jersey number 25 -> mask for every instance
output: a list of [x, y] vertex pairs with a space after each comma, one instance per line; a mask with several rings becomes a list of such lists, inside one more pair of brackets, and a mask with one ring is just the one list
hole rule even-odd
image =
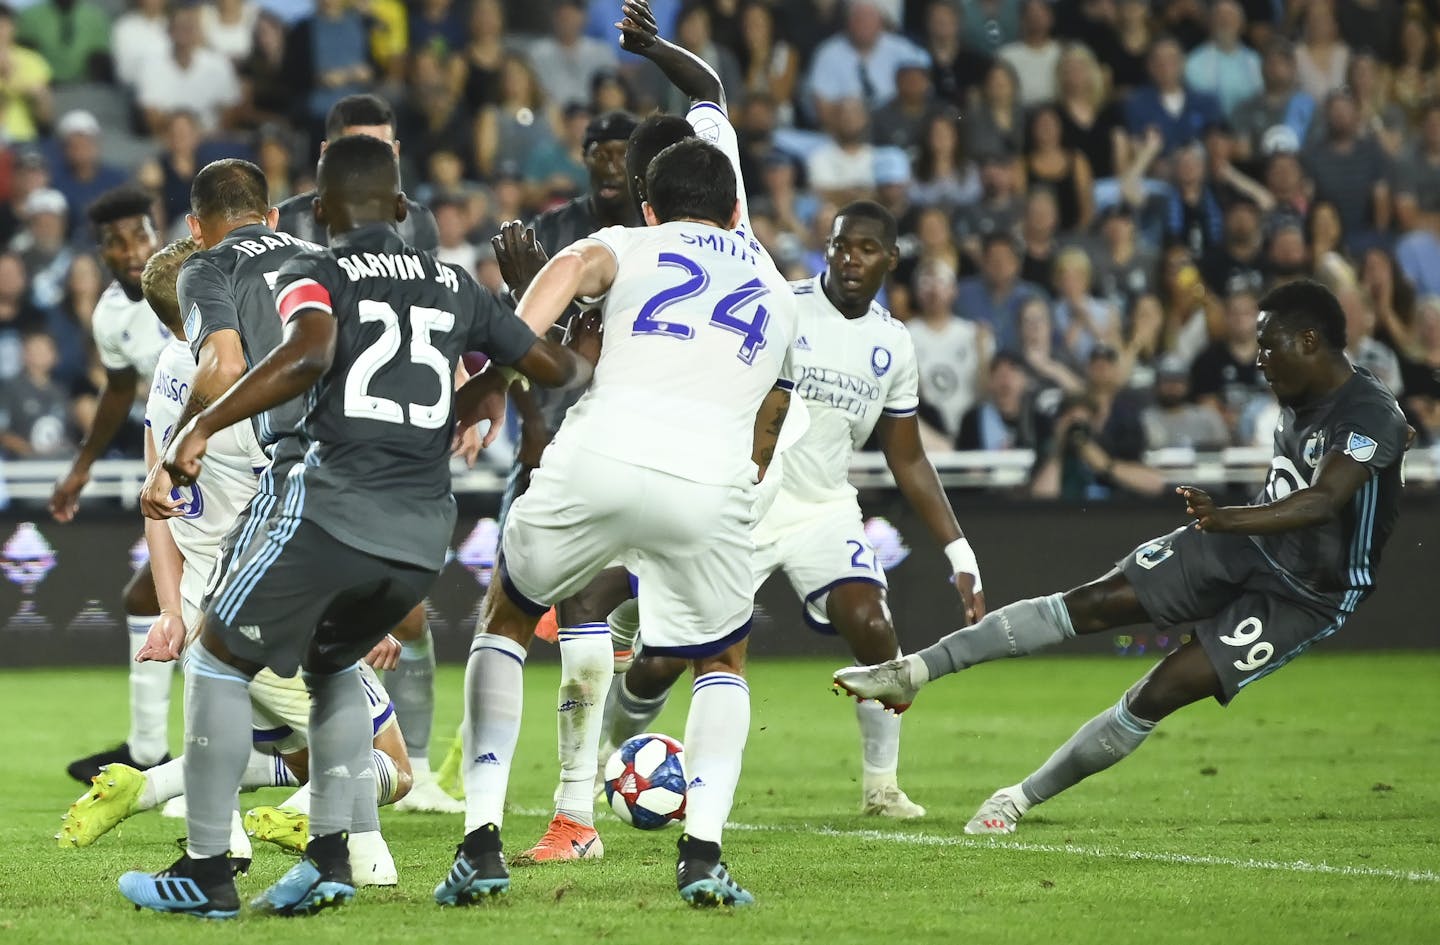
[[[709, 287], [710, 279], [709, 272], [692, 260], [678, 253], [664, 252], [658, 255], [658, 266], [677, 269], [686, 274], [685, 280], [656, 294], [643, 305], [633, 325], [632, 334], [656, 334], [688, 341], [694, 337], [694, 327], [682, 323], [664, 320], [656, 317], [671, 306], [699, 295]], [[736, 313], [768, 294], [770, 290], [757, 278], [744, 283], [717, 303], [711, 315], [710, 324], [742, 336], [742, 342], [737, 357], [746, 364], [752, 364], [756, 354], [767, 345], [764, 333], [769, 320], [769, 313], [763, 305], [756, 304], [753, 317], [746, 319]]]
[[361, 323], [380, 322], [383, 328], [382, 334], [356, 357], [345, 379], [344, 410], [346, 416], [404, 425], [407, 419], [411, 425], [425, 429], [436, 429], [446, 425], [450, 415], [453, 367], [445, 355], [431, 343], [431, 332], [447, 332], [454, 327], [455, 317], [452, 313], [430, 307], [412, 306], [408, 312], [411, 331], [409, 354], [411, 362], [434, 370], [439, 384], [439, 398], [433, 405], [411, 403], [404, 407], [399, 403], [372, 393], [369, 389], [377, 373], [399, 353], [401, 342], [398, 314], [389, 303], [375, 300], [361, 300], [357, 306]]

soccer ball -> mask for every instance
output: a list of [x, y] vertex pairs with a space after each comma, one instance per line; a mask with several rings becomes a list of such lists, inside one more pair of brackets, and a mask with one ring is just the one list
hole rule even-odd
[[605, 796], [612, 809], [623, 822], [642, 830], [660, 829], [684, 818], [687, 780], [684, 770], [683, 747], [678, 741], [662, 734], [641, 734], [626, 741], [608, 760], [605, 767]]

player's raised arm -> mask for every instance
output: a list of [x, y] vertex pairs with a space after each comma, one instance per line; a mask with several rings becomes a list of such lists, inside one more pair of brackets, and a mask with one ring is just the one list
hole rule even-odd
[[657, 22], [646, 0], [627, 0], [622, 6], [622, 19], [614, 25], [622, 32], [620, 42], [622, 49], [648, 59], [661, 69], [667, 79], [693, 102], [708, 101], [725, 109], [726, 101], [723, 86], [716, 72], [698, 56], [659, 36]]
[[568, 247], [547, 262], [519, 303], [517, 313], [536, 335], [544, 335], [564, 313], [572, 301], [597, 299], [607, 294], [614, 281], [618, 267], [614, 251], [596, 239], [584, 239]]

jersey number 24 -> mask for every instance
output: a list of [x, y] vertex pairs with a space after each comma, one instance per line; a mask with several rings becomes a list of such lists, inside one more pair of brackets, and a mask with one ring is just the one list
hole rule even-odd
[[[670, 251], [658, 254], [659, 267], [677, 269], [686, 274], [685, 280], [656, 294], [643, 305], [633, 325], [632, 334], [656, 334], [688, 341], [694, 337], [694, 328], [688, 324], [660, 319], [659, 315], [672, 306], [701, 294], [709, 287], [710, 275], [702, 266], [682, 255]], [[752, 364], [757, 353], [766, 346], [765, 331], [770, 315], [763, 305], [755, 304], [753, 317], [746, 319], [737, 313], [766, 295], [771, 291], [756, 277], [743, 284], [722, 298], [711, 313], [710, 324], [741, 336], [742, 340], [737, 356], [745, 364]]]

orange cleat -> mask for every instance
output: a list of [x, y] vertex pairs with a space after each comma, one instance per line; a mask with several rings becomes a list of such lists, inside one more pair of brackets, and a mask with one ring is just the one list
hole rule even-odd
[[552, 607], [540, 620], [536, 627], [535, 636], [543, 641], [553, 644], [558, 644], [558, 618], [556, 609]]
[[515, 856], [511, 861], [511, 865], [532, 865], [541, 863], [590, 859], [599, 859], [603, 857], [603, 845], [595, 828], [585, 826], [561, 814], [556, 814], [542, 837], [532, 848]]

